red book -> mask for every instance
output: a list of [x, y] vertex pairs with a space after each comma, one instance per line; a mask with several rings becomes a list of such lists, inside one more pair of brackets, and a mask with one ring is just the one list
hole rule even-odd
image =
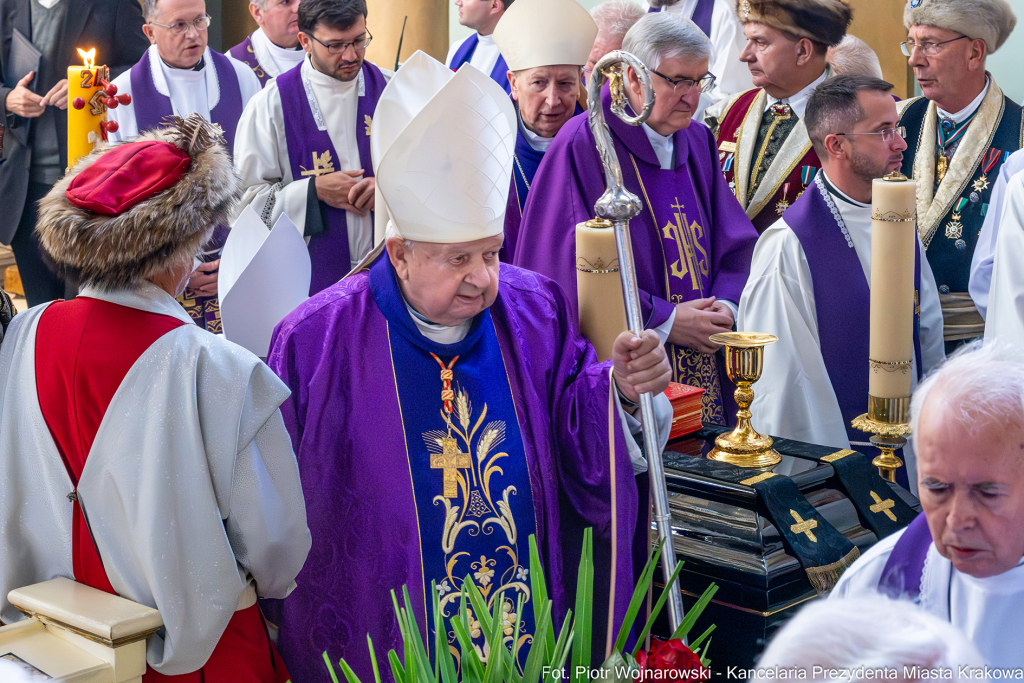
[[665, 392], [673, 407], [673, 415], [672, 428], [670, 434], [670, 441], [702, 429], [701, 414], [701, 406], [704, 390], [700, 388], [676, 383], [670, 383], [668, 388]]

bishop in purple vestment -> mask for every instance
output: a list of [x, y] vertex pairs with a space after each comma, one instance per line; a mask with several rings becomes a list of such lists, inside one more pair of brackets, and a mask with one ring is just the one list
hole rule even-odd
[[[583, 529], [594, 528], [596, 577], [592, 602], [597, 660], [603, 659], [606, 624], [621, 622], [633, 588], [632, 544], [638, 533], [638, 495], [634, 473], [642, 460], [628, 444], [621, 398], [635, 399], [638, 391], [663, 392], [670, 374], [666, 354], [654, 333], [619, 335], [612, 360], [598, 364], [593, 348], [579, 334], [572, 309], [560, 288], [548, 278], [499, 262], [516, 115], [501, 88], [472, 66], [463, 68], [436, 92], [416, 71], [422, 61], [409, 61], [391, 82], [422, 108], [408, 123], [380, 135], [387, 141], [377, 175], [390, 220], [386, 250], [376, 249], [357, 272], [309, 299], [278, 325], [268, 361], [293, 392], [281, 410], [297, 454], [314, 546], [293, 594], [272, 610], [281, 628], [279, 647], [295, 681], [330, 681], [321, 654], [345, 659], [365, 681], [372, 678], [366, 633], [372, 637], [379, 662], [401, 641], [389, 591], [409, 587], [414, 615], [433, 652], [432, 590], [437, 592], [447, 631], [464, 581], [473, 581], [490, 603], [510, 616], [504, 643], [522, 669], [535, 631], [528, 551], [530, 534], [537, 538], [558, 626], [573, 601]], [[479, 136], [474, 128], [483, 119], [496, 135]], [[516, 633], [516, 602], [525, 599], [520, 630]]]
[[[707, 423], [726, 423], [723, 386], [727, 383], [708, 336], [732, 329], [735, 310], [747, 276], [757, 234], [729, 190], [721, 173], [712, 134], [704, 125], [690, 122], [701, 92], [712, 81], [707, 72], [710, 42], [694, 24], [671, 13], [646, 14], [627, 34], [622, 49], [637, 55], [646, 55], [656, 99], [650, 118], [642, 127], [630, 127], [610, 112], [611, 97], [606, 87], [602, 100], [627, 189], [640, 198], [644, 211], [631, 222], [631, 236], [646, 327], [657, 329], [667, 345], [675, 381], [705, 388], [702, 419]], [[562, 287], [576, 316], [575, 226], [594, 217], [594, 205], [607, 186], [587, 116], [577, 116], [562, 129], [541, 163], [524, 211], [514, 263], [554, 278]], [[638, 81], [630, 69], [626, 91], [634, 107], [640, 109]], [[651, 37], [658, 29], [674, 33], [674, 41], [666, 46], [654, 44]]]

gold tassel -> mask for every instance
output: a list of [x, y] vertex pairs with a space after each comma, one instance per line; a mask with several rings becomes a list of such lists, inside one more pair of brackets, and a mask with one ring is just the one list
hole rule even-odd
[[830, 592], [846, 569], [860, 556], [859, 548], [854, 547], [847, 555], [836, 562], [824, 566], [807, 568], [805, 571], [810, 582], [819, 595]]

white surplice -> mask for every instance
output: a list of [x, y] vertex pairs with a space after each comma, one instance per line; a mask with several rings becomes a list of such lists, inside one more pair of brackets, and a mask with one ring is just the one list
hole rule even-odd
[[[773, 334], [780, 340], [764, 349], [764, 368], [760, 379], [754, 386], [755, 399], [751, 408], [757, 429], [763, 433], [841, 449], [850, 448], [846, 426], [821, 353], [812, 277], [801, 242], [784, 219], [780, 219], [761, 235], [755, 247], [749, 277], [740, 300], [737, 330]], [[926, 373], [944, 359], [942, 314], [933, 274], [919, 242], [921, 268], [920, 309], [922, 362]], [[845, 224], [866, 280], [870, 283], [871, 205], [853, 201], [826, 182], [834, 203]], [[818, 229], [840, 231], [838, 223], [832, 220]], [[864, 396], [865, 412], [868, 397]]]
[[[152, 45], [142, 59], [150, 59], [150, 70], [153, 75], [155, 90], [171, 100], [173, 114], [184, 117], [195, 111], [210, 121], [210, 112], [220, 102], [220, 85], [209, 47], [204, 54], [204, 66], [201, 70], [179, 69], [168, 66], [160, 57], [156, 46]], [[118, 94], [129, 94], [134, 98], [129, 105], [121, 105], [108, 111], [108, 119], [118, 123], [118, 131], [109, 134], [111, 141], [124, 141], [134, 139], [139, 133], [136, 121], [135, 111], [138, 101], [131, 88], [131, 70], [127, 70], [112, 81], [118, 88]], [[228, 56], [237, 76], [243, 107], [261, 88], [260, 82], [250, 67]]]
[[1002, 211], [994, 239], [990, 288], [987, 301], [988, 305], [984, 338], [986, 343], [994, 341], [1024, 346], [1024, 245], [1024, 173], [1018, 171], [1006, 185]]
[[[249, 104], [241, 117], [236, 134], [234, 153], [234, 163], [245, 191], [238, 210], [249, 204], [269, 227], [284, 212], [304, 235], [310, 178], [295, 179], [292, 174], [280, 93], [276, 81], [271, 81]], [[361, 169], [357, 135], [362, 134], [364, 124], [357, 121], [358, 97], [366, 91], [363, 74], [346, 83], [319, 72], [307, 58], [301, 65], [301, 74], [310, 86], [309, 93], [314, 97], [337, 155], [333, 163], [337, 171]], [[373, 222], [369, 211], [364, 217], [348, 210], [346, 214], [351, 265], [356, 266], [373, 246]], [[309, 160], [304, 160], [303, 165], [309, 166]]]
[[[736, 14], [736, 4], [731, 0], [714, 0], [709, 37], [713, 46], [708, 70], [717, 77], [715, 85], [709, 92], [701, 94], [701, 105], [693, 118], [703, 122], [703, 111], [708, 107], [752, 88], [752, 77], [746, 64], [739, 59], [739, 55], [746, 44], [743, 28]], [[691, 19], [698, 0], [679, 0], [676, 4], [666, 7], [663, 11], [673, 13]], [[646, 0], [641, 4], [646, 9], [650, 9], [650, 5]]]
[[306, 53], [301, 47], [291, 48], [282, 48], [271, 41], [266, 35], [263, 28], [259, 28], [251, 34], [251, 42], [254, 54], [260, 65], [268, 76], [273, 78], [299, 65], [305, 58]]
[[[108, 293], [86, 287], [80, 295], [172, 317], [187, 323], [160, 337], [132, 366], [113, 397], [101, 423], [76, 490], [112, 588], [122, 597], [158, 609], [165, 627], [147, 640], [147, 661], [157, 672], [171, 676], [195, 671], [206, 663], [235, 611], [255, 605], [256, 595], [282, 599], [291, 592], [311, 545], [296, 460], [279, 409], [289, 391], [267, 366], [246, 350], [195, 326], [179, 304], [164, 291], [148, 283], [139, 288]], [[0, 352], [0, 619], [9, 624], [25, 617], [7, 601], [8, 591], [61, 576], [73, 579], [71, 482], [39, 407], [36, 385], [35, 341], [38, 322], [48, 303], [15, 316]]]
[[1013, 176], [1024, 169], [1024, 150], [1019, 150], [1012, 153], [1000, 168], [999, 174], [992, 187], [988, 206], [972, 259], [969, 287], [969, 293], [983, 318], [987, 319], [990, 291], [993, 281], [993, 269], [1008, 183]]
[[[1021, 643], [1021, 632], [1024, 627], [1024, 562], [1001, 575], [980, 579], [955, 571], [950, 561], [940, 555], [933, 543], [928, 550], [921, 583], [920, 604], [922, 608], [959, 629], [971, 640], [991, 667], [1016, 668], [1024, 667], [1024, 648]], [[886, 563], [897, 541], [904, 534], [902, 530], [878, 542], [845, 571], [831, 593], [830, 598], [858, 597], [875, 593]]]

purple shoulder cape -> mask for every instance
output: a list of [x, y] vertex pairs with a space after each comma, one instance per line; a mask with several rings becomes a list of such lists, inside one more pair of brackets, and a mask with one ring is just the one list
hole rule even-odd
[[[299, 306], [275, 330], [268, 362], [293, 392], [281, 408], [298, 459], [313, 547], [292, 596], [270, 605], [271, 618], [282, 625], [279, 646], [294, 680], [313, 683], [330, 681], [321, 655], [325, 650], [334, 662], [344, 656], [363, 680], [371, 678], [366, 632], [372, 636], [379, 662], [400, 640], [389, 591], [409, 585], [415, 614], [422, 625], [425, 612], [419, 529], [404, 437], [402, 411], [395, 388], [387, 322], [370, 291], [368, 271], [362, 271], [326, 289]], [[503, 264], [498, 298], [490, 310], [515, 402], [530, 470], [540, 547], [558, 624], [572, 603], [583, 528], [594, 527], [597, 575], [594, 607], [595, 633], [604, 638], [613, 544], [617, 550], [615, 586], [616, 626], [626, 611], [633, 584], [632, 546], [637, 526], [638, 492], [623, 435], [616, 426], [614, 467], [610, 466], [609, 413], [609, 364], [598, 364], [591, 346], [580, 336], [564, 295], [550, 279]]]

